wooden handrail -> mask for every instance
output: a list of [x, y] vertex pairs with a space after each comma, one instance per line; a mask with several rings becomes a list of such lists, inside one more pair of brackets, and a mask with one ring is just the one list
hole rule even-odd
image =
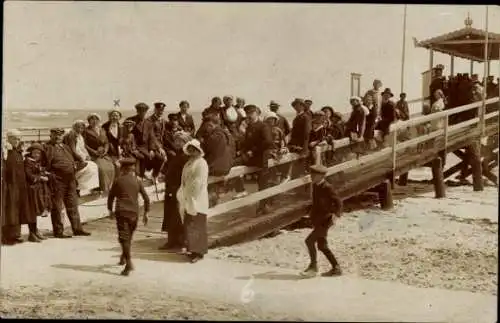
[[[445, 128], [438, 129], [430, 133], [401, 143], [393, 142], [392, 146], [384, 148], [377, 152], [333, 166], [328, 168], [327, 177], [354, 167], [371, 164], [378, 160], [389, 157], [395, 149], [396, 152], [419, 144], [446, 134], [444, 129], [447, 128], [446, 133], [448, 135], [458, 132], [463, 128], [476, 124], [480, 119], [476, 118], [459, 123], [452, 126], [447, 126], [448, 116], [453, 114], [448, 110], [441, 113], [440, 117], [446, 119]], [[260, 201], [311, 183], [311, 179], [310, 174], [283, 184], [277, 185], [251, 194], [244, 198], [229, 201], [215, 206], [209, 209], [207, 214], [209, 217], [214, 216], [235, 210], [239, 208], [252, 205]], [[485, 120], [499, 116], [499, 111], [495, 111], [485, 115]], [[463, 106], [460, 111], [465, 111], [478, 106], [476, 102], [467, 106]], [[427, 116], [423, 116], [424, 120], [415, 124], [417, 124], [429, 121]], [[489, 103], [497, 102], [498, 98], [491, 99]], [[483, 102], [479, 102], [480, 107]]]

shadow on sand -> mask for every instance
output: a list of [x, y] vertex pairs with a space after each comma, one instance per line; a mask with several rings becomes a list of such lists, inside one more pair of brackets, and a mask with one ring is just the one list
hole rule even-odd
[[[172, 253], [165, 251], [157, 249], [165, 243], [165, 238], [157, 238], [151, 239], [136, 240], [132, 242], [132, 259], [138, 259], [154, 261], [160, 261], [181, 263], [188, 262], [188, 258], [184, 255], [179, 253]], [[107, 251], [116, 252], [116, 255], [112, 257], [120, 258], [119, 257], [121, 253], [121, 246], [117, 246], [112, 248], [102, 248], [97, 250], [102, 251]]]
[[118, 270], [119, 266], [118, 265], [110, 264], [100, 265], [96, 266], [82, 265], [57, 264], [51, 266], [60, 269], [67, 269], [86, 272], [97, 273], [107, 274], [109, 275], [118, 276], [120, 275], [120, 271], [118, 271], [114, 272], [109, 270], [109, 268], [115, 268], [115, 266]]
[[267, 272], [256, 274], [254, 274], [250, 276], [243, 276], [235, 277], [235, 279], [242, 280], [260, 279], [261, 280], [272, 280], [293, 281], [297, 281], [307, 279], [309, 279], [309, 277], [305, 277], [298, 274], [293, 274], [279, 273], [272, 271], [268, 272]]

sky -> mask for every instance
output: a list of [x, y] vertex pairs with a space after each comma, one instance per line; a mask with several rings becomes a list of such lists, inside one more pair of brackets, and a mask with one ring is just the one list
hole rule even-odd
[[[109, 109], [118, 98], [123, 109], [132, 109], [137, 102], [165, 101], [169, 110], [177, 109], [179, 100], [189, 100], [192, 110], [201, 110], [209, 105], [211, 97], [227, 95], [240, 96], [249, 102], [265, 108], [271, 100], [276, 100], [286, 109], [291, 109], [290, 102], [296, 97], [311, 98], [317, 108], [328, 104], [341, 111], [347, 111], [350, 92], [350, 73], [360, 73], [362, 93], [370, 88], [374, 78], [378, 78], [397, 95], [400, 91], [403, 32], [403, 5], [265, 3], [67, 2], [41, 2], [5, 1], [4, 6], [4, 54], [3, 107], [8, 110], [34, 110]], [[422, 40], [462, 28], [468, 11], [473, 21], [473, 27], [485, 29], [485, 6], [425, 5], [408, 5], [404, 89], [409, 99], [422, 97], [421, 73], [429, 68], [429, 52], [413, 46], [412, 36]], [[500, 34], [500, 7], [489, 6], [489, 30]], [[455, 58], [455, 72], [469, 72], [469, 61]], [[449, 56], [437, 53], [433, 64], [443, 63], [449, 72]], [[491, 62], [492, 75], [500, 74], [498, 62]], [[476, 71], [482, 76], [483, 64], [476, 64]]]

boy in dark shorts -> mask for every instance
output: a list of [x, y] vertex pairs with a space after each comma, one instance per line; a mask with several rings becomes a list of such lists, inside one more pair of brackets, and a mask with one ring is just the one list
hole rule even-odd
[[120, 167], [120, 175], [115, 181], [110, 190], [107, 202], [108, 210], [113, 217], [113, 203], [116, 197], [117, 202], [115, 212], [118, 234], [118, 239], [122, 249], [119, 265], [126, 265], [120, 275], [128, 276], [130, 271], [134, 270], [131, 259], [131, 247], [132, 237], [137, 225], [139, 209], [138, 196], [140, 193], [144, 201], [144, 209], [143, 222], [146, 226], [148, 219], [147, 215], [150, 207], [150, 201], [148, 196], [141, 181], [137, 179], [134, 172], [136, 160], [132, 158], [126, 158], [119, 161]]
[[335, 223], [335, 219], [341, 217], [342, 201], [338, 196], [333, 187], [326, 179], [327, 167], [320, 165], [314, 165], [310, 167], [313, 186], [313, 198], [312, 207], [310, 213], [310, 217], [313, 229], [305, 241], [310, 257], [310, 264], [305, 271], [300, 274], [306, 277], [312, 277], [316, 275], [318, 271], [317, 260], [317, 250], [315, 245], [317, 242], [317, 247], [326, 257], [330, 263], [332, 268], [321, 275], [325, 277], [338, 276], [342, 273], [339, 265], [335, 257], [327, 245], [327, 236], [329, 228]]

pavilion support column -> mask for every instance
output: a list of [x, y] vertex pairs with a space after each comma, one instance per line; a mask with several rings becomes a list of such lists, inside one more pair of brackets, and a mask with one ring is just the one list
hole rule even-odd
[[482, 174], [481, 155], [480, 157], [481, 149], [481, 142], [479, 138], [473, 142], [473, 143], [466, 147], [467, 158], [470, 164], [472, 172], [473, 182], [473, 191], [484, 191], [484, 183]]
[[454, 75], [454, 57], [455, 59], [454, 55], [451, 55], [450, 60], [450, 73], [453, 78]]
[[470, 63], [470, 75], [472, 76], [474, 73], [474, 61], [471, 60]]
[[433, 66], [433, 57], [434, 52], [432, 46], [429, 50], [429, 70], [433, 71], [432, 70]]
[[381, 184], [379, 185], [378, 190], [379, 199], [381, 206], [382, 210], [388, 210], [393, 208], [393, 207], [392, 185], [390, 180], [386, 180]]
[[443, 198], [446, 196], [445, 191], [445, 186], [443, 172], [443, 163], [441, 157], [437, 157], [432, 163], [431, 169], [432, 169], [433, 182], [435, 191], [435, 198]]

